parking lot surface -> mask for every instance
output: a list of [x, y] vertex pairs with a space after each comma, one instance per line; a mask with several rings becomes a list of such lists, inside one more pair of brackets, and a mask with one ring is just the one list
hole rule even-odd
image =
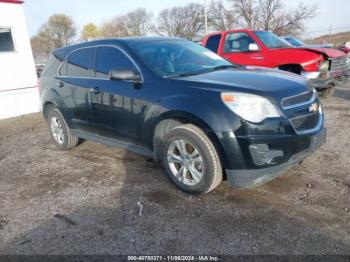
[[124, 151], [89, 142], [84, 143], [70, 151], [59, 151], [49, 137], [47, 125], [39, 113], [0, 121], [0, 254], [193, 254], [350, 254], [350, 85], [337, 89], [334, 97], [323, 101], [328, 137], [327, 143], [316, 153], [299, 165], [294, 167], [283, 176], [257, 188], [241, 190], [230, 188], [226, 180], [213, 192], [207, 195], [193, 196], [181, 192], [173, 185], [159, 166], [146, 158]]

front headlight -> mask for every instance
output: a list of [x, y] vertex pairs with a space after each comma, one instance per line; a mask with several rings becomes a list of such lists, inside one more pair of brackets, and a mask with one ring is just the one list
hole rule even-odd
[[328, 71], [329, 69], [329, 65], [330, 65], [328, 60], [326, 61], [325, 61], [321, 63], [320, 62], [319, 69], [321, 71]]
[[263, 121], [264, 119], [269, 118], [280, 117], [280, 115], [276, 108], [268, 100], [263, 97], [257, 95], [242, 93], [233, 93], [221, 93], [221, 99], [229, 109], [242, 118], [250, 122], [259, 123]]

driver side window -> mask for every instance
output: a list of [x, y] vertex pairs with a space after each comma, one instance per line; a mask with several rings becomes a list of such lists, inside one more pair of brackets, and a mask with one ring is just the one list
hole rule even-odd
[[250, 52], [249, 47], [250, 44], [256, 44], [256, 42], [246, 33], [228, 33], [226, 37], [224, 45], [224, 52], [227, 53], [249, 52]]

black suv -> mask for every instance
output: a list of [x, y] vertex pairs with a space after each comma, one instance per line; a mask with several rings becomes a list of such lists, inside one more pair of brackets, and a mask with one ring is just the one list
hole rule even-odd
[[49, 124], [52, 137], [60, 149], [70, 149], [78, 144], [79, 139], [86, 139], [136, 152], [153, 158], [162, 163], [170, 179], [181, 189], [190, 193], [205, 193], [217, 188], [225, 174], [232, 186], [249, 187], [261, 184], [275, 177], [292, 165], [299, 162], [323, 144], [326, 136], [323, 113], [317, 94], [307, 83], [305, 79], [290, 73], [269, 69], [242, 67], [230, 63], [200, 45], [182, 39], [166, 38], [125, 38], [94, 41], [58, 49], [53, 51], [42, 75], [40, 91], [43, 115]]

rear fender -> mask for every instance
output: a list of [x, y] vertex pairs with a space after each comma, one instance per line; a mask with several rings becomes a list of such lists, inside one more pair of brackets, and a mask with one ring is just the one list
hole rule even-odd
[[61, 113], [65, 119], [67, 123], [67, 125], [71, 128], [73, 128], [72, 124], [70, 120], [72, 119], [72, 113], [67, 107], [62, 98], [57, 91], [53, 88], [48, 88], [43, 90], [40, 97], [41, 101], [41, 109], [42, 113], [45, 105], [45, 104], [49, 103], [53, 104], [56, 108], [58, 108]]

